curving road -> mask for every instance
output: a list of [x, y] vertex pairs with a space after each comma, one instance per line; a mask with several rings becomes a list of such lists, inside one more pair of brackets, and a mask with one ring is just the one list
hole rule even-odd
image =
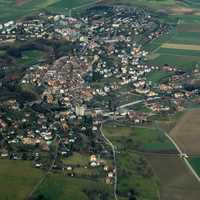
[[104, 135], [102, 128], [102, 124], [101, 123], [100, 129], [100, 133], [103, 138], [106, 142], [108, 144], [109, 144], [112, 150], [113, 154], [114, 167], [115, 171], [114, 184], [114, 189], [113, 191], [115, 200], [118, 200], [117, 191], [117, 181], [118, 183], [117, 168], [116, 153], [115, 147], [111, 141]]

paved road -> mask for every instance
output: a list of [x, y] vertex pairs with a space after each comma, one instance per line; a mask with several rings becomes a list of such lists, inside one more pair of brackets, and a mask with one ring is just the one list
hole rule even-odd
[[[149, 98], [145, 100], [144, 99], [135, 101], [125, 104], [122, 105], [117, 107], [117, 110], [128, 107], [134, 105], [136, 105], [142, 103], [146, 101], [151, 101], [160, 99], [162, 97], [151, 97], [153, 98]], [[103, 116], [109, 116], [114, 114], [114, 112], [106, 112], [108, 113], [104, 113]]]
[[112, 150], [113, 154], [114, 167], [115, 171], [114, 186], [114, 192], [113, 190], [115, 200], [118, 200], [117, 191], [117, 181], [118, 183], [117, 169], [116, 154], [115, 146], [113, 144], [104, 134], [102, 128], [102, 123], [100, 127], [100, 132], [102, 136], [107, 143], [108, 144], [109, 144]]

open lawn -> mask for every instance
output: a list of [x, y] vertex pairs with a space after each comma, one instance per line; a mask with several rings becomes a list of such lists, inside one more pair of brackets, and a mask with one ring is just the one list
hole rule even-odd
[[165, 80], [167, 80], [165, 79], [172, 75], [172, 73], [168, 72], [163, 73], [162, 71], [155, 71], [157, 72], [153, 72], [149, 74], [148, 73], [147, 79], [150, 81], [152, 81], [152, 83], [160, 83]]
[[25, 65], [31, 65], [36, 64], [42, 61], [44, 61], [46, 56], [47, 56], [43, 51], [35, 50], [30, 50], [28, 51], [22, 51], [22, 57], [18, 59], [17, 60], [17, 64], [20, 65], [20, 64]]
[[161, 155], [157, 155], [153, 154], [155, 155], [147, 155], [146, 157], [152, 166], [159, 180], [160, 190], [160, 196], [162, 200], [198, 200], [200, 195], [200, 186], [198, 182], [197, 182], [195, 178], [188, 169], [184, 162], [179, 157], [173, 156]]
[[42, 175], [42, 171], [37, 169], [33, 168], [31, 162], [25, 161], [16, 161], [4, 160], [0, 160], [0, 199], [5, 200], [14, 200], [12, 199], [18, 200], [22, 200], [26, 199], [28, 195], [32, 190], [32, 189], [37, 182], [38, 182]]
[[64, 159], [63, 162], [68, 165], [88, 165], [90, 160], [90, 156], [88, 155], [76, 153], [73, 153], [73, 155], [68, 157], [69, 158]]
[[196, 155], [200, 155], [200, 139], [199, 141], [200, 135], [200, 130], [199, 132], [200, 126], [200, 117], [199, 119], [200, 114], [200, 110], [192, 110], [194, 111], [187, 112], [177, 123], [175, 127], [171, 130], [170, 135], [175, 140], [182, 150], [184, 152], [188, 154]]

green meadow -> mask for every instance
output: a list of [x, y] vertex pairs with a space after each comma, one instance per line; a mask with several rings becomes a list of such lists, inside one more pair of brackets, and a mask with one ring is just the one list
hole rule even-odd
[[35, 14], [45, 10], [50, 11], [59, 12], [63, 12], [67, 13], [67, 9], [69, 9], [77, 7], [84, 5], [88, 3], [94, 2], [94, 0], [75, 0], [71, 1], [67, 0], [66, 1], [60, 0], [29, 0], [21, 5], [16, 5], [16, 1], [14, 0], [0, 0], [0, 14], [1, 12], [0, 18], [0, 22], [4, 22], [10, 20], [15, 20], [25, 16]]
[[0, 199], [11, 200], [15, 199], [16, 200], [21, 200], [26, 199], [31, 191], [35, 184], [39, 181], [43, 174], [43, 172], [37, 169], [33, 168], [31, 162], [25, 161], [20, 161], [0, 160]]

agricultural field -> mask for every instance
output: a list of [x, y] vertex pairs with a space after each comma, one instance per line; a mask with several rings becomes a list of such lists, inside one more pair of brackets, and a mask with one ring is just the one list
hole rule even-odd
[[200, 187], [197, 180], [195, 178], [190, 172], [184, 162], [178, 156], [168, 155], [149, 155], [151, 154], [145, 156], [153, 168], [155, 173], [159, 180], [160, 190], [160, 196], [162, 200], [189, 200], [187, 199], [193, 200], [197, 200], [197, 198], [200, 194]]
[[119, 143], [117, 142], [121, 140], [121, 144], [118, 146], [125, 145], [126, 143], [126, 147], [129, 149], [133, 149], [142, 151], [155, 152], [176, 152], [174, 147], [165, 137], [163, 133], [155, 128], [149, 127], [131, 127], [120, 125], [116, 125], [108, 124], [104, 129], [105, 134], [113, 141]]
[[88, 3], [94, 2], [94, 0], [75, 0], [71, 1], [53, 0], [24, 0], [23, 3], [16, 3], [16, 0], [0, 0], [0, 10], [1, 14], [0, 18], [0, 22], [4, 22], [10, 20], [18, 19], [27, 15], [34, 14], [44, 10], [59, 12], [63, 12], [67, 13], [67, 9], [69, 9], [81, 6]]
[[163, 66], [164, 64], [168, 64], [185, 70], [189, 70], [189, 71], [196, 67], [196, 65], [200, 63], [200, 45], [199, 34], [191, 32], [189, 33], [180, 33], [178, 37], [175, 32], [174, 32], [169, 35], [157, 40], [155, 40], [151, 43], [146, 46], [147, 51], [149, 51], [149, 55], [147, 57], [147, 63], [159, 66]]
[[200, 135], [199, 129], [200, 117], [199, 119], [200, 110], [197, 109], [197, 110], [190, 111], [184, 114], [182, 118], [177, 122], [176, 126], [172, 129], [170, 133], [169, 133], [171, 137], [175, 140], [182, 150], [184, 152], [190, 155], [199, 155], [200, 153], [199, 139]]
[[183, 44], [171, 43], [165, 43], [161, 45], [161, 48], [168, 49], [185, 50], [200, 51], [200, 45]]
[[145, 46], [145, 49], [150, 52], [147, 58], [147, 63], [156, 65], [161, 66], [165, 64], [169, 64], [188, 71], [193, 70], [196, 65], [200, 63], [200, 57], [199, 59], [200, 51], [200, 39], [199, 41], [200, 31], [199, 24], [200, 20], [200, 16], [192, 14], [185, 14], [179, 15], [178, 13], [168, 16], [165, 20], [167, 23], [172, 21], [172, 30], [168, 34], [163, 36], [158, 39], [156, 39], [150, 43]]
[[[136, 153], [137, 150], [141, 150], [140, 147], [146, 150], [150, 151], [155, 152], [163, 150], [163, 151], [168, 150], [174, 148], [171, 144], [163, 141], [164, 140], [161, 135], [156, 133], [154, 135], [155, 130], [150, 128], [144, 129], [146, 128], [132, 127], [126, 126], [114, 123], [115, 124], [111, 123], [104, 125], [103, 130], [104, 134], [115, 144], [117, 149], [120, 153], [117, 155], [118, 177], [118, 184], [119, 198], [122, 198], [124, 200], [128, 200], [127, 193], [134, 191], [137, 195], [139, 199], [146, 199], [148, 198], [158, 200], [159, 198], [159, 194], [157, 182], [150, 167], [144, 158], [142, 153]], [[165, 143], [164, 145], [160, 145], [160, 143]], [[156, 137], [159, 141], [155, 140]], [[152, 143], [153, 140], [156, 143]], [[157, 138], [160, 137], [160, 139]]]
[[189, 161], [193, 168], [200, 177], [200, 156], [194, 156], [190, 158], [189, 157]]
[[[200, 3], [192, 0], [183, 1], [169, 0], [129, 0], [123, 0], [123, 3], [129, 5], [135, 5], [149, 8], [153, 10], [159, 10], [164, 13], [168, 13], [172, 15], [179, 15], [179, 16], [183, 15], [187, 15], [198, 16], [199, 15]], [[113, 0], [113, 2], [117, 2], [119, 3], [122, 1], [120, 0]]]
[[106, 196], [106, 200], [112, 200], [111, 194], [112, 186], [107, 185], [101, 181], [96, 181], [72, 177], [64, 177], [63, 175], [57, 174], [52, 174], [47, 177], [43, 183], [38, 189], [33, 196], [36, 197], [42, 196], [46, 199], [51, 200], [56, 200], [54, 199], [61, 200], [71, 199], [76, 200], [88, 200], [90, 199], [99, 200], [101, 196]]
[[28, 195], [32, 190], [35, 184], [39, 181], [43, 174], [43, 172], [37, 169], [33, 168], [31, 162], [26, 161], [22, 161], [0, 160], [0, 190], [1, 196], [0, 194], [1, 199], [13, 200], [11, 199], [19, 200], [26, 199]]
[[[78, 178], [63, 176], [63, 174], [49, 174], [44, 181], [36, 191], [33, 196], [35, 198], [41, 196], [45, 199], [52, 200], [56, 199], [61, 200], [69, 199], [78, 200], [82, 199], [85, 200], [91, 199], [91, 195], [98, 197], [102, 195], [106, 195], [108, 200], [112, 199], [110, 195], [111, 194], [112, 186], [106, 185], [102, 180], [96, 181]], [[8, 200], [21, 200], [26, 199], [32, 191], [34, 187], [42, 177], [45, 172], [39, 169], [33, 168], [33, 167], [30, 161], [22, 161], [0, 160], [0, 194], [1, 192], [0, 198]], [[95, 195], [93, 194], [95, 189]]]

